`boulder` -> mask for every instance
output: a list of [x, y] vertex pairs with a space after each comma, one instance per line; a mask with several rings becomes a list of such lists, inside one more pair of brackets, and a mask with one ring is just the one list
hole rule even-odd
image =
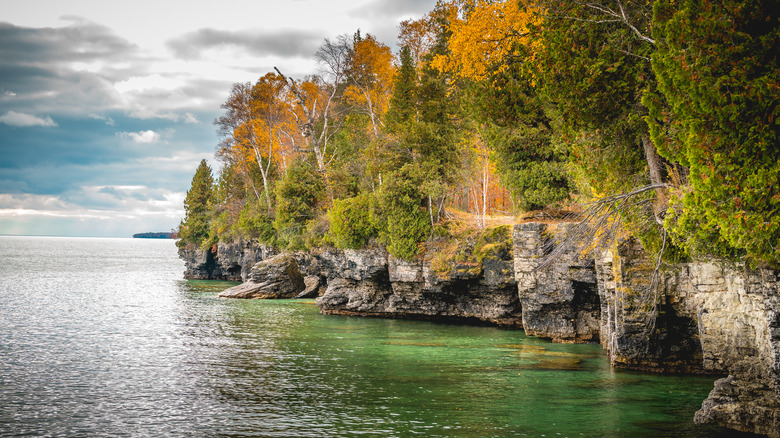
[[292, 255], [284, 254], [256, 263], [252, 268], [247, 282], [221, 292], [218, 296], [226, 298], [278, 299], [283, 298], [295, 298], [305, 287], [303, 276], [299, 271], [296, 259]]

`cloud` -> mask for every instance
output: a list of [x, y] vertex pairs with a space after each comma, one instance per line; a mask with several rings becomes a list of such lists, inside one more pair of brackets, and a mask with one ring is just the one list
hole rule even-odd
[[161, 137], [160, 134], [152, 130], [145, 130], [147, 131], [133, 132], [120, 132], [119, 135], [123, 137], [128, 137], [136, 143], [145, 144], [155, 143], [159, 141]]
[[150, 58], [143, 55], [138, 47], [124, 39], [119, 37], [106, 27], [81, 20], [70, 18], [68, 24], [62, 27], [33, 28], [0, 23], [0, 57], [3, 61], [0, 67], [0, 81], [6, 90], [13, 90], [13, 100], [7, 100], [10, 109], [26, 113], [68, 114], [72, 115], [118, 108], [121, 103], [120, 95], [112, 88], [112, 83], [126, 78], [131, 74], [144, 74]]
[[28, 235], [51, 234], [78, 236], [120, 236], [129, 237], [134, 233], [148, 231], [167, 231], [177, 226], [184, 212], [182, 207], [185, 193], [139, 186], [85, 186], [61, 196], [22, 194], [0, 194], [0, 229], [5, 233]]
[[0, 117], [0, 122], [10, 126], [19, 127], [30, 127], [34, 126], [51, 127], [56, 127], [57, 125], [50, 116], [40, 117], [28, 114], [15, 112], [16, 111], [9, 111], [4, 115]]
[[193, 114], [188, 112], [184, 114], [183, 119], [184, 123], [191, 124], [199, 124], [200, 122], [197, 117]]
[[436, 0], [374, 0], [366, 4], [347, 13], [353, 17], [368, 18], [380, 23], [382, 19], [391, 19], [396, 26], [399, 19], [406, 19], [412, 17], [417, 18], [421, 17], [433, 9], [436, 4]]
[[232, 31], [209, 28], [204, 28], [182, 35], [166, 42], [167, 47], [177, 56], [184, 59], [199, 59], [206, 50], [217, 48], [234, 47], [243, 52], [256, 56], [305, 57], [311, 57], [318, 47], [322, 40], [322, 32], [295, 30], [278, 31], [271, 33], [253, 30], [246, 30]]

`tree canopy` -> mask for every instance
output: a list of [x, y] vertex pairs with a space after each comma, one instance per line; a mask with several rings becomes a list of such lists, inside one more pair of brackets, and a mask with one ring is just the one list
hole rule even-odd
[[583, 210], [595, 200], [624, 199], [619, 215], [625, 231], [641, 238], [649, 250], [665, 250], [676, 257], [729, 257], [780, 266], [780, 146], [778, 142], [778, 12], [773, 1], [655, 0], [651, 1], [497, 0], [441, 0], [425, 17], [400, 23], [399, 54], [370, 34], [356, 32], [325, 40], [315, 55], [319, 72], [302, 78], [288, 77], [279, 69], [233, 87], [216, 122], [221, 141], [217, 156], [224, 164], [213, 192], [200, 166], [187, 199], [181, 237], [196, 244], [237, 237], [256, 238], [283, 248], [328, 245], [350, 248], [381, 243], [398, 257], [414, 258], [428, 239], [446, 233], [456, 210], [472, 216], [476, 227], [485, 227], [486, 216], [543, 209]]

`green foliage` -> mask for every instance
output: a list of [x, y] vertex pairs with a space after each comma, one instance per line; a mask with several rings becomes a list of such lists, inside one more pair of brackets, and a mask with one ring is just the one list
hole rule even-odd
[[[647, 179], [641, 138], [647, 135], [647, 126], [643, 119], [647, 111], [641, 103], [643, 91], [653, 79], [653, 73], [647, 60], [654, 49], [650, 43], [640, 41], [629, 27], [615, 20], [606, 20], [597, 10], [579, 2], [566, 0], [561, 2], [550, 2], [551, 13], [547, 17], [539, 34], [543, 49], [539, 51], [536, 75], [540, 82], [539, 89], [544, 97], [556, 105], [548, 113], [558, 136], [569, 146], [569, 158], [584, 185], [602, 195], [624, 192], [644, 184]], [[633, 23], [640, 32], [649, 32], [649, 18], [645, 3], [631, 1], [624, 3]]]
[[256, 239], [260, 242], [273, 246], [276, 242], [276, 231], [274, 227], [273, 220], [268, 214], [265, 202], [255, 198], [247, 201], [241, 211], [236, 224], [236, 229], [241, 236], [248, 239]]
[[523, 61], [526, 49], [518, 44], [515, 60], [508, 60], [506, 68], [493, 72], [485, 82], [470, 84], [464, 104], [467, 112], [482, 128], [484, 141], [495, 152], [493, 158], [502, 182], [509, 189], [516, 206], [523, 210], [535, 210], [562, 203], [569, 199], [573, 185], [566, 168], [567, 156], [566, 149], [554, 143], [551, 123], [533, 86], [528, 69]]
[[390, 132], [399, 132], [404, 130], [406, 126], [416, 118], [417, 74], [416, 67], [412, 58], [410, 49], [406, 46], [401, 48], [400, 57], [401, 64], [396, 77], [388, 111], [385, 116], [387, 127]]
[[378, 234], [371, 221], [370, 214], [371, 202], [368, 194], [362, 194], [355, 197], [334, 201], [334, 204], [328, 214], [330, 219], [330, 232], [336, 247], [344, 249], [358, 249], [367, 246], [371, 238]]
[[193, 177], [190, 190], [187, 193], [184, 201], [185, 217], [181, 223], [179, 229], [179, 235], [181, 242], [200, 246], [208, 240], [210, 225], [209, 204], [213, 195], [213, 187], [214, 183], [211, 169], [204, 158], [200, 163]]
[[645, 101], [651, 109], [650, 121], [653, 139], [664, 157], [687, 168], [687, 188], [675, 192], [666, 224], [677, 241], [693, 254], [734, 256], [744, 252], [751, 260], [777, 265], [780, 261], [780, 153], [778, 133], [780, 92], [780, 71], [777, 58], [780, 39], [779, 12], [775, 1], [681, 1], [658, 0], [654, 7], [655, 37], [660, 43], [652, 65], [658, 79], [658, 91], [647, 95]]
[[298, 249], [304, 246], [304, 232], [307, 223], [316, 217], [318, 204], [323, 200], [325, 194], [324, 183], [320, 174], [306, 160], [297, 160], [292, 162], [281, 180], [276, 187], [276, 215], [273, 227], [277, 230], [281, 245], [291, 249]]
[[565, 164], [566, 155], [553, 147], [551, 131], [544, 127], [531, 127], [520, 125], [513, 128], [493, 127], [487, 139], [497, 150], [497, 167], [503, 181], [509, 190], [519, 208], [526, 211], [540, 209], [567, 201], [573, 188]]
[[398, 170], [388, 174], [372, 209], [372, 220], [379, 233], [380, 240], [387, 245], [388, 252], [397, 257], [408, 260], [413, 259], [419, 252], [421, 243], [429, 237], [431, 232], [431, 224], [426, 205], [426, 197], [421, 188], [424, 182], [422, 169], [410, 162]]
[[313, 248], [332, 247], [335, 245], [330, 232], [330, 223], [327, 215], [322, 215], [310, 220], [307, 224], [303, 240], [305, 248]]
[[512, 248], [513, 244], [512, 235], [512, 228], [508, 225], [504, 225], [486, 229], [480, 234], [474, 247], [474, 257], [476, 261], [481, 264], [486, 258], [501, 259], [510, 259], [512, 254]]

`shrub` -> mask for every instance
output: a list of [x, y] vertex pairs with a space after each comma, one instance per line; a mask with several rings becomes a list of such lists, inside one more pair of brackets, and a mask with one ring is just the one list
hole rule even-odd
[[371, 220], [370, 213], [371, 200], [368, 194], [362, 194], [351, 198], [335, 201], [333, 206], [329, 213], [330, 223], [330, 234], [336, 246], [342, 249], [358, 249], [367, 246], [370, 238], [376, 236], [377, 232]]

